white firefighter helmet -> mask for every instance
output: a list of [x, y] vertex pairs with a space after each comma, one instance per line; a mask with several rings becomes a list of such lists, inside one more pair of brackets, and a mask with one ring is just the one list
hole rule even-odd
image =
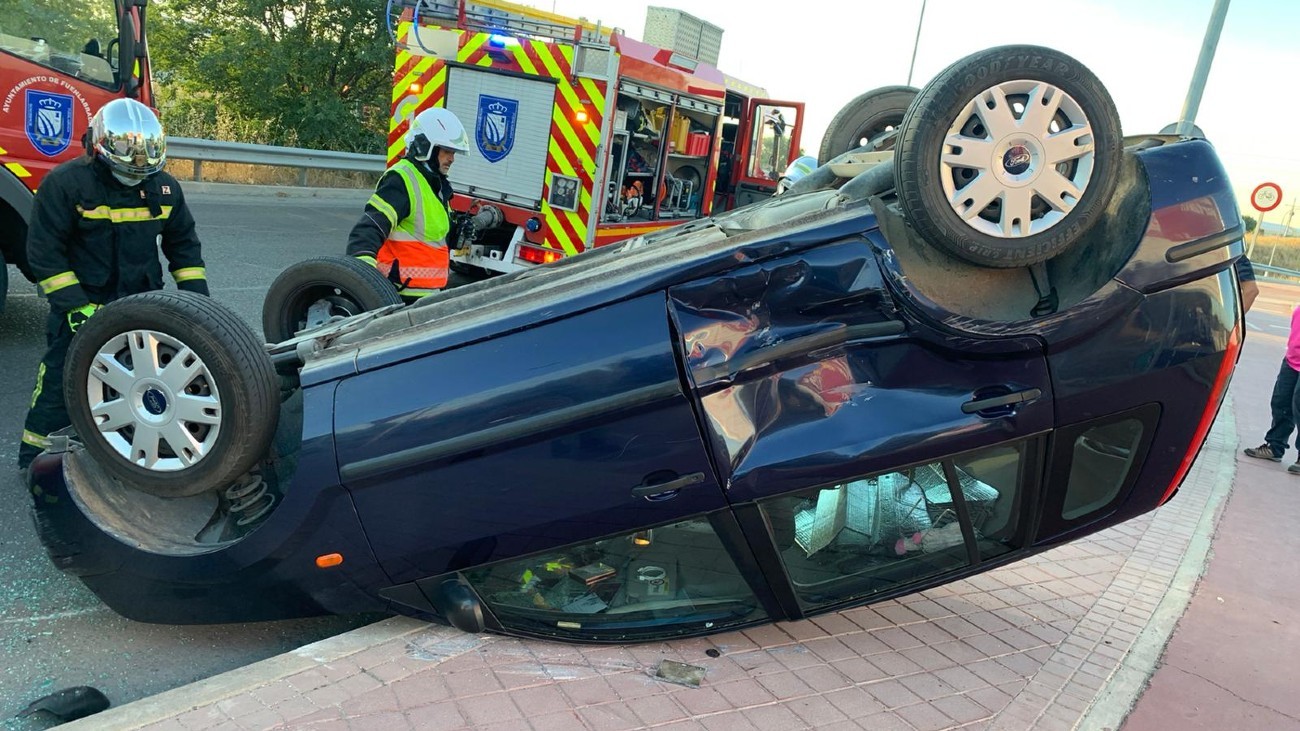
[[464, 127], [455, 114], [445, 108], [435, 107], [424, 110], [416, 115], [410, 124], [406, 139], [407, 148], [412, 151], [417, 159], [428, 160], [435, 149], [441, 147], [460, 153], [466, 153], [469, 149], [469, 139]]
[[119, 179], [132, 183], [140, 181], [162, 169], [166, 159], [166, 138], [161, 124], [154, 112], [146, 105], [133, 99], [122, 98], [111, 101], [98, 110], [91, 120], [87, 133], [86, 146], [94, 155], [102, 160]]

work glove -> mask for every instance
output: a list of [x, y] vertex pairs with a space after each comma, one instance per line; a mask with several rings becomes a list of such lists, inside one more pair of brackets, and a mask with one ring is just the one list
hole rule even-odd
[[75, 333], [79, 328], [83, 324], [100, 308], [100, 304], [90, 303], [81, 307], [71, 310], [66, 313], [66, 318], [71, 332]]
[[365, 255], [357, 255], [353, 257], [363, 262], [368, 264], [373, 267], [377, 267], [377, 262], [375, 256]]

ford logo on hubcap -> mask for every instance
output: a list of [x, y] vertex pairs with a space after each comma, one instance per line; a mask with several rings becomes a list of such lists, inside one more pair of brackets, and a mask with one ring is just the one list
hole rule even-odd
[[1032, 159], [1030, 151], [1024, 145], [1015, 145], [1005, 152], [1003, 158], [1003, 163], [1005, 171], [1012, 175], [1018, 175], [1024, 173], [1030, 166]]
[[142, 397], [142, 402], [145, 409], [151, 414], [156, 416], [164, 413], [167, 408], [167, 400], [160, 390], [154, 389], [150, 389], [145, 391]]

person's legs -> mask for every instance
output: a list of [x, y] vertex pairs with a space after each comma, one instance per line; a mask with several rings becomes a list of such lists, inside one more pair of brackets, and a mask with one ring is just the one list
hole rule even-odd
[[70, 424], [63, 396], [63, 383], [64, 361], [72, 335], [65, 318], [62, 314], [51, 313], [47, 325], [47, 351], [39, 366], [35, 388], [25, 423], [18, 456], [18, 467], [25, 468], [47, 445], [47, 435]]

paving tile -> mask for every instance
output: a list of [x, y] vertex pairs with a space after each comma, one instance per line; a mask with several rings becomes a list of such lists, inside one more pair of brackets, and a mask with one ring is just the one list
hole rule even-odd
[[698, 719], [702, 726], [709, 731], [757, 731], [757, 727], [739, 710], [735, 710], [726, 713], [705, 717]]
[[742, 632], [734, 631], [712, 636], [710, 640], [723, 654], [745, 650], [755, 649], [759, 646], [749, 637]]
[[775, 696], [756, 679], [746, 679], [717, 685], [713, 687], [727, 702], [730, 708], [740, 708], [774, 702]]
[[237, 718], [236, 722], [241, 729], [247, 729], [255, 731], [261, 731], [274, 728], [283, 723], [283, 718], [277, 713], [270, 709], [263, 709], [263, 710]]
[[758, 646], [763, 648], [793, 643], [795, 641], [777, 626], [769, 624], [743, 630], [743, 634]]
[[[475, 731], [532, 731], [532, 725], [526, 720], [521, 718], [509, 721], [494, 723], [475, 727]], [[387, 731], [389, 727], [381, 726], [376, 726], [376, 731], [382, 730]], [[349, 731], [359, 731], [354, 728]]]
[[842, 614], [837, 612], [819, 616], [811, 619], [826, 635], [834, 635], [843, 634], [860, 631], [862, 629], [847, 617]]
[[845, 721], [848, 717], [828, 700], [822, 696], [817, 695], [788, 701], [785, 706], [794, 712], [807, 726], [820, 729], [833, 723]]
[[877, 613], [896, 626], [907, 625], [920, 622], [924, 622], [926, 618], [907, 606], [895, 604], [896, 605], [881, 606], [876, 609]]
[[964, 724], [990, 718], [993, 712], [967, 697], [959, 695], [955, 695], [938, 699], [931, 702], [932, 706], [957, 723]]
[[544, 715], [569, 709], [569, 698], [560, 690], [559, 685], [538, 685], [532, 688], [522, 688], [510, 692], [510, 697], [527, 718], [531, 718], [535, 715]]
[[[788, 673], [776, 673], [762, 676], [756, 680], [769, 693], [778, 700], [783, 700], [812, 694], [813, 690], [802, 678], [803, 672], [798, 674], [792, 672]], [[721, 686], [718, 691], [723, 692]]]
[[777, 625], [780, 629], [791, 637], [798, 641], [802, 641], [827, 636], [827, 632], [815, 623], [809, 620], [801, 620], [794, 622], [778, 622]]
[[1024, 653], [1015, 653], [997, 657], [996, 661], [1022, 677], [1032, 677], [1041, 667], [1041, 663]]
[[937, 645], [932, 648], [959, 665], [975, 662], [987, 659], [988, 655], [968, 644], [964, 640]]
[[616, 702], [584, 707], [577, 710], [578, 715], [587, 726], [594, 731], [626, 731], [641, 727], [641, 720], [628, 705], [620, 701]]
[[521, 718], [525, 715], [516, 706], [507, 693], [494, 693], [489, 695], [478, 696], [461, 699], [457, 701], [461, 715], [472, 725], [478, 726]]
[[798, 678], [808, 686], [813, 693], [822, 693], [847, 687], [858, 681], [852, 681], [837, 669], [829, 665], [822, 665], [803, 669], [797, 674]]
[[952, 616], [952, 612], [941, 604], [931, 599], [923, 599], [925, 600], [907, 603], [907, 608], [924, 618], [931, 621]]
[[862, 633], [839, 636], [837, 639], [859, 656], [868, 656], [886, 652], [891, 652], [892, 648], [884, 643], [872, 633], [862, 632]]
[[925, 701], [932, 701], [938, 698], [951, 695], [957, 692], [954, 688], [941, 680], [938, 676], [931, 673], [922, 673], [898, 679], [900, 684]]
[[863, 629], [868, 631], [893, 626], [894, 623], [882, 616], [870, 607], [863, 607], [841, 612], [845, 617]]
[[752, 677], [764, 674], [778, 672], [786, 672], [788, 669], [778, 658], [768, 651], [759, 650], [732, 655], [730, 659], [745, 672], [747, 676]]
[[900, 680], [889, 679], [861, 686], [861, 690], [865, 691], [869, 695], [884, 708], [891, 709], [918, 703], [926, 700], [913, 691]]
[[786, 669], [796, 670], [824, 663], [820, 657], [801, 644], [770, 649], [769, 653], [777, 659]]
[[[626, 701], [664, 692], [661, 681], [656, 680], [642, 671], [616, 673], [609, 675], [605, 678], [619, 699]], [[706, 673], [706, 678], [714, 682], [718, 680], [717, 674], [711, 673]], [[734, 667], [733, 663], [726, 663], [727, 667]]]
[[920, 704], [897, 709], [896, 713], [919, 731], [940, 731], [950, 728], [954, 725], [952, 720], [930, 704]]
[[[857, 652], [850, 648], [838, 639], [833, 637], [828, 637], [804, 642], [805, 647], [824, 661], [830, 662], [859, 656]], [[859, 631], [855, 625], [855, 631]]]
[[287, 699], [276, 704], [273, 709], [287, 721], [291, 722], [319, 711], [318, 707], [314, 705], [303, 696], [295, 696]]
[[452, 698], [452, 693], [443, 679], [435, 672], [424, 672], [396, 682], [390, 685], [399, 703], [399, 708], [413, 708], [427, 705]]
[[580, 707], [590, 705], [596, 705], [617, 699], [615, 691], [603, 677], [594, 677], [576, 680], [559, 684], [562, 691], [569, 699], [574, 707]]
[[1021, 680], [1021, 676], [993, 660], [985, 660], [967, 665], [967, 669], [983, 679], [991, 685], [999, 686], [1012, 681]]
[[402, 709], [394, 690], [388, 687], [379, 687], [371, 691], [349, 699], [340, 703], [339, 707], [345, 717], [362, 716], [392, 712], [400, 713]]
[[488, 667], [484, 666], [462, 672], [453, 672], [441, 675], [453, 697], [459, 698], [496, 692], [504, 689], [493, 672]]
[[922, 672], [921, 666], [899, 653], [886, 653], [873, 656], [870, 661], [889, 676], [896, 677]]
[[865, 658], [852, 658], [831, 663], [831, 668], [856, 684], [882, 679], [890, 676]]
[[997, 616], [995, 613], [988, 611], [981, 611], [966, 615], [963, 618], [986, 633], [991, 633], [998, 632], [1012, 628], [1011, 624]]
[[[914, 727], [893, 713], [884, 713], [857, 719], [857, 724], [851, 728], [864, 729], [871, 731], [915, 731]], [[821, 731], [829, 731], [823, 729]]]
[[234, 718], [266, 710], [267, 706], [250, 693], [246, 695], [239, 695], [219, 701], [215, 704], [215, 708], [229, 718]]
[[962, 640], [987, 656], [992, 657], [1008, 654], [1014, 651], [1010, 646], [991, 635], [977, 635]]
[[[441, 731], [462, 728], [467, 724], [467, 720], [462, 716], [455, 701], [446, 701], [406, 710], [405, 715], [412, 726], [423, 731]], [[576, 728], [570, 724], [569, 729]]]
[[711, 687], [701, 687], [692, 689], [684, 689], [672, 694], [673, 699], [685, 709], [690, 716], [697, 717], [730, 709], [732, 707], [728, 700]]
[[[529, 721], [534, 731], [573, 731], [586, 728], [576, 711], [570, 711], [533, 717], [530, 716]], [[424, 730], [420, 726], [416, 725], [416, 729]]]
[[638, 698], [627, 701], [627, 704], [645, 725], [658, 725], [686, 719], [690, 716], [677, 702], [674, 695], [659, 695], [655, 696]]
[[924, 670], [931, 671], [952, 666], [953, 661], [930, 647], [923, 646], [904, 650], [901, 653], [904, 657], [920, 666]]
[[883, 642], [893, 650], [900, 650], [912, 647], [922, 646], [922, 642], [901, 628], [886, 628], [873, 632], [873, 636]]
[[852, 719], [879, 713], [886, 710], [886, 706], [865, 690], [869, 685], [862, 688], [853, 687], [825, 694], [821, 697], [826, 699], [840, 711]]
[[1012, 696], [995, 687], [986, 687], [967, 692], [965, 696], [995, 714], [1003, 710], [1012, 700]]
[[808, 724], [788, 708], [781, 705], [771, 705], [762, 707], [746, 709], [743, 714], [759, 731], [790, 731], [791, 729], [806, 728]]

